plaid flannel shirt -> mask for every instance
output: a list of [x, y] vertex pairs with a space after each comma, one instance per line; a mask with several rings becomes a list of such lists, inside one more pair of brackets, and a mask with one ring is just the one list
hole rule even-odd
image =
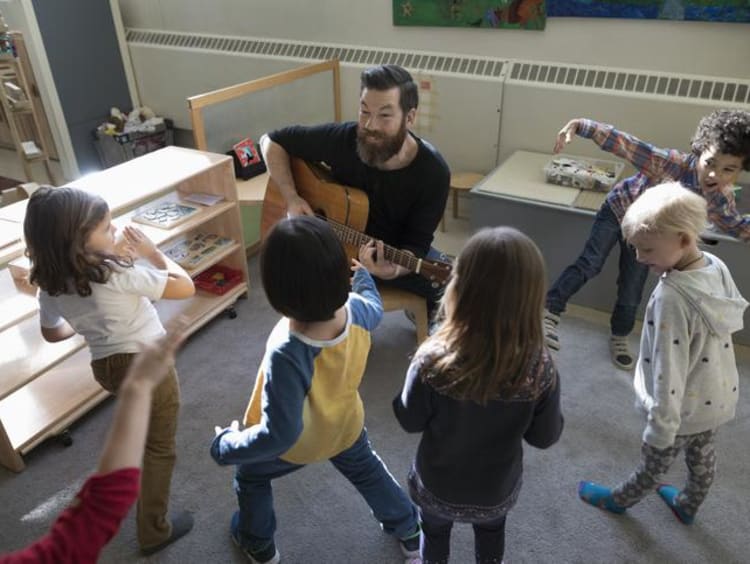
[[746, 242], [750, 242], [750, 216], [738, 214], [733, 192], [701, 189], [697, 171], [698, 156], [692, 153], [685, 153], [672, 149], [657, 148], [627, 133], [617, 130], [613, 126], [586, 119], [579, 119], [576, 132], [579, 136], [591, 139], [602, 149], [628, 161], [638, 170], [636, 174], [618, 182], [608, 194], [607, 201], [620, 222], [628, 208], [646, 189], [658, 184], [675, 180], [706, 199], [709, 219], [723, 232]]

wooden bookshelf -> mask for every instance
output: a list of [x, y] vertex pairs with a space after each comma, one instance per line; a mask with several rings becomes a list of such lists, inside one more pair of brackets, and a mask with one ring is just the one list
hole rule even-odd
[[[160, 246], [195, 232], [213, 233], [234, 241], [189, 273], [194, 276], [218, 263], [242, 272], [242, 282], [221, 295], [198, 290], [194, 297], [184, 300], [162, 300], [155, 305], [164, 324], [179, 314], [189, 319], [188, 333], [192, 333], [232, 306], [250, 288], [232, 160], [227, 156], [175, 147], [167, 147], [112, 168], [78, 179], [68, 185], [98, 194], [108, 202], [118, 230], [128, 224], [139, 209], [164, 201], [179, 201], [188, 194], [198, 192], [222, 196], [222, 200], [211, 206], [192, 204], [200, 210], [188, 219], [170, 230], [134, 223]], [[23, 455], [47, 438], [61, 434], [72, 422], [109, 396], [93, 378], [88, 349], [80, 336], [57, 343], [47, 343], [41, 335], [35, 289], [12, 278], [8, 268], [0, 268], [0, 304], [3, 314], [0, 324], [0, 348], [3, 352], [0, 370], [0, 464], [17, 473], [24, 468]], [[11, 210], [5, 209], [1, 221], [22, 225], [26, 202], [17, 202]], [[23, 246], [13, 249], [17, 256], [23, 253]]]

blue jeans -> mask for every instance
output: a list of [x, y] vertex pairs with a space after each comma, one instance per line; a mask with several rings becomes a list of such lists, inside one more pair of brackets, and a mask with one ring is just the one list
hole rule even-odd
[[[383, 280], [379, 278], [375, 278], [378, 283], [387, 286], [394, 287], [405, 290], [426, 298], [428, 319], [432, 320], [437, 309], [439, 301], [442, 295], [444, 287], [439, 285], [434, 285], [424, 277], [415, 273], [411, 273], [391, 280]], [[446, 254], [432, 247], [424, 258], [444, 262], [451, 263], [452, 261]]]
[[558, 315], [563, 312], [569, 299], [590, 279], [600, 273], [613, 247], [619, 243], [620, 248], [619, 269], [617, 281], [617, 299], [610, 321], [612, 335], [626, 336], [633, 330], [637, 310], [641, 300], [649, 268], [637, 262], [635, 253], [623, 238], [620, 223], [606, 200], [597, 214], [582, 252], [574, 264], [567, 267], [553, 284], [546, 296], [546, 306], [549, 311]]
[[[330, 459], [335, 468], [351, 482], [365, 499], [385, 532], [400, 538], [406, 537], [415, 532], [418, 523], [417, 510], [405, 493], [389, 472], [382, 461], [372, 449], [365, 428], [352, 446]], [[273, 538], [276, 528], [276, 521], [273, 506], [271, 480], [293, 472], [304, 466], [277, 459], [265, 462], [238, 465], [234, 481], [239, 507], [239, 517], [236, 531], [232, 531], [244, 547], [253, 548], [267, 545]]]
[[[422, 534], [420, 540], [420, 556], [424, 564], [448, 564], [450, 548], [450, 537], [453, 521], [420, 509], [420, 518], [422, 529]], [[506, 515], [500, 518], [487, 522], [472, 524], [474, 532], [475, 546], [475, 557], [477, 564], [501, 562], [504, 554]]]

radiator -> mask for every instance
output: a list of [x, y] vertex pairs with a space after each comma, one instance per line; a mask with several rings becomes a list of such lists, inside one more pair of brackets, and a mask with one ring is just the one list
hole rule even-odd
[[[550, 152], [558, 130], [572, 117], [588, 117], [613, 124], [660, 146], [687, 149], [698, 118], [718, 107], [750, 108], [750, 80], [662, 73], [457, 54], [247, 37], [236, 37], [128, 28], [127, 40], [141, 101], [159, 114], [173, 118], [178, 128], [190, 129], [186, 97], [325, 59], [338, 58], [341, 63], [342, 112], [345, 120], [357, 119], [360, 70], [372, 64], [395, 63], [408, 68], [420, 85], [420, 106], [415, 131], [440, 149], [453, 170], [488, 172], [516, 149]], [[244, 136], [257, 137], [266, 130], [299, 121], [294, 111], [299, 109], [285, 97], [266, 97], [261, 104], [254, 99], [235, 111], [248, 117], [247, 131], [211, 131], [210, 149], [225, 151], [231, 143]], [[599, 151], [592, 143], [577, 140], [569, 152], [594, 156]], [[308, 111], [307, 121], [329, 121], [332, 113]]]

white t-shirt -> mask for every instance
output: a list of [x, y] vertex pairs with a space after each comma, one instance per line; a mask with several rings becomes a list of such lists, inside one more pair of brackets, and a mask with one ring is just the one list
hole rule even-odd
[[118, 353], [135, 353], [140, 351], [139, 344], [164, 335], [164, 329], [156, 311], [151, 302], [160, 299], [164, 291], [168, 277], [167, 271], [137, 264], [132, 267], [116, 267], [105, 284], [91, 283], [92, 294], [84, 298], [75, 293], [52, 296], [41, 290], [39, 296], [41, 326], [47, 328], [56, 328], [66, 320], [75, 331], [84, 337], [89, 347], [93, 361]]

